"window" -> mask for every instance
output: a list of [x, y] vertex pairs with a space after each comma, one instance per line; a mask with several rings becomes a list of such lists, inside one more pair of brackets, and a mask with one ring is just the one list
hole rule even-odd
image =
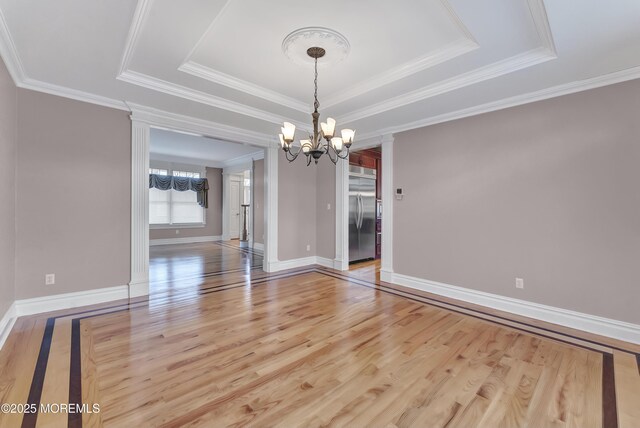
[[[204, 224], [204, 208], [198, 204], [196, 192], [190, 191], [181, 192], [174, 190], [165, 191], [153, 188], [149, 189], [149, 225], [199, 225]], [[193, 178], [199, 178], [201, 173], [175, 170], [171, 172], [173, 176]], [[164, 175], [168, 175], [167, 169], [150, 168], [150, 174]]]

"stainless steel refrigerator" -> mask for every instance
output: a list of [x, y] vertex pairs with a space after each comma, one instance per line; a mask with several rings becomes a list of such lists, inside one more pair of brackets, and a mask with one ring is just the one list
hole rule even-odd
[[349, 262], [371, 259], [375, 259], [376, 193], [376, 170], [372, 169], [354, 166], [350, 166], [349, 185]]

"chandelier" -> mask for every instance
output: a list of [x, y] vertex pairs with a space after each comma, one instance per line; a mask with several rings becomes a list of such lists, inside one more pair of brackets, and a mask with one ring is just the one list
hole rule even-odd
[[318, 129], [318, 122], [320, 115], [318, 111], [319, 105], [317, 94], [317, 83], [318, 75], [317, 66], [318, 58], [325, 56], [325, 49], [318, 47], [312, 47], [307, 50], [307, 55], [314, 59], [315, 74], [314, 83], [314, 110], [312, 114], [313, 128], [313, 135], [310, 134], [308, 139], [304, 139], [300, 140], [300, 146], [297, 151], [293, 152], [292, 147], [295, 137], [295, 132], [296, 126], [286, 121], [281, 129], [282, 133], [279, 136], [281, 147], [285, 153], [285, 157], [289, 162], [293, 162], [302, 153], [307, 157], [307, 166], [310, 165], [312, 158], [317, 164], [322, 155], [327, 154], [330, 159], [335, 165], [339, 159], [346, 159], [349, 154], [349, 149], [353, 142], [355, 131], [351, 129], [345, 129], [341, 130], [341, 137], [334, 136], [336, 121], [332, 118], [327, 118], [327, 121], [321, 123], [321, 130]]

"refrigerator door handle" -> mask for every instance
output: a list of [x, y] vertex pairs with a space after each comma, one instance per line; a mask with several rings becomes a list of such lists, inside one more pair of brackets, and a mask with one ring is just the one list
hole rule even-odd
[[358, 195], [358, 219], [357, 228], [360, 230], [362, 226], [363, 216], [363, 207], [362, 196], [359, 192]]
[[361, 211], [360, 204], [360, 197], [359, 193], [357, 194], [356, 195], [356, 217], [355, 221], [356, 225], [356, 229], [358, 229], [360, 228], [359, 224], [360, 218], [360, 209]]

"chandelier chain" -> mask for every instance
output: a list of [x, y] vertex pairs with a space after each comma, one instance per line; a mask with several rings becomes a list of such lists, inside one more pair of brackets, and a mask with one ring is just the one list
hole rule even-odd
[[318, 83], [317, 85], [318, 76], [317, 65], [318, 59], [319, 58], [315, 57], [315, 65], [314, 86], [315, 87], [314, 94], [314, 111], [317, 112], [320, 105], [318, 99]]

